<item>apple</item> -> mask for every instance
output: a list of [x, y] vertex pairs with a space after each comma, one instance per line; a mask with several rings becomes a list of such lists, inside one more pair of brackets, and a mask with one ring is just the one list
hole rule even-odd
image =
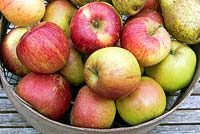
[[159, 6], [159, 0], [147, 0], [147, 1], [143, 9], [150, 9], [157, 10]]
[[120, 16], [116, 10], [115, 11], [114, 7], [107, 3], [103, 2], [90, 2], [92, 3], [88, 3], [79, 9], [72, 18], [70, 25], [71, 39], [77, 49], [82, 52], [86, 54], [90, 54], [97, 50], [98, 49], [102, 48], [116, 45], [119, 39], [122, 27], [122, 22]]
[[77, 10], [77, 9], [74, 5], [73, 6], [71, 2], [63, 0], [58, 0], [60, 1], [53, 1], [49, 3], [48, 3], [45, 14], [43, 18], [43, 21], [47, 21], [52, 22], [60, 26], [65, 32], [68, 38], [69, 36], [70, 38], [70, 32], [69, 27], [71, 19], [71, 18]]
[[141, 17], [147, 17], [159, 23], [160, 24], [164, 25], [164, 23], [162, 15], [160, 14], [161, 13], [152, 9], [143, 9], [143, 10], [134, 16], [134, 18]]
[[147, 17], [137, 17], [139, 18], [134, 18], [126, 23], [122, 32], [120, 42], [121, 40], [121, 47], [126, 49], [133, 53], [137, 59], [139, 63], [145, 67], [146, 66], [151, 66], [158, 63], [164, 59], [168, 54], [169, 53], [172, 46], [170, 36], [166, 29], [160, 24]]
[[120, 14], [130, 17], [129, 16], [137, 15], [136, 14], [143, 9], [145, 4], [146, 4], [147, 0], [112, 0], [112, 2], [114, 6], [118, 11]]
[[121, 118], [127, 123], [131, 125], [138, 125], [147, 121], [155, 118], [163, 114], [165, 110], [166, 104], [166, 97], [164, 91], [157, 81], [149, 77], [143, 76], [139, 85], [135, 91], [134, 91], [129, 95], [128, 96], [118, 100], [116, 100], [116, 104], [117, 110]]
[[19, 82], [16, 87], [16, 91], [17, 95], [18, 95], [40, 113], [49, 118], [55, 120], [59, 120], [63, 118], [65, 113], [69, 108], [71, 99], [71, 91], [70, 87], [68, 83], [61, 75], [57, 74], [40, 74], [32, 72], [23, 77]]
[[68, 41], [63, 30], [57, 25], [51, 22], [43, 22], [33, 27], [30, 31], [25, 33], [25, 34], [21, 39], [16, 49], [17, 53], [17, 55], [20, 61], [31, 70], [35, 72], [42, 73], [46, 74], [53, 73], [61, 69], [66, 63], [69, 57], [70, 50], [69, 47]]
[[15, 25], [23, 27], [32, 25], [41, 20], [45, 13], [45, 5], [43, 0], [0, 0], [0, 9], [1, 13], [5, 16], [6, 19]]
[[25, 28], [14, 28], [16, 29], [12, 29], [6, 36], [3, 41], [1, 45], [0, 51], [1, 55], [1, 59], [8, 70], [14, 74], [21, 76], [23, 76], [29, 73], [30, 71], [27, 67], [22, 64], [18, 58], [16, 52], [16, 48], [21, 38], [27, 31], [27, 29]]
[[74, 106], [73, 104], [72, 110], [70, 116], [70, 121], [71, 125], [79, 127], [90, 128], [97, 128], [101, 129], [110, 128], [114, 120], [116, 112], [116, 108], [114, 100], [103, 98], [97, 94], [93, 93], [87, 86], [83, 86], [79, 91], [75, 99]]
[[77, 50], [74, 48], [73, 44], [70, 39], [69, 43], [70, 47], [70, 55], [68, 60], [64, 67], [60, 70], [60, 73], [67, 79], [69, 83], [75, 86], [77, 86], [83, 84], [85, 82], [84, 75], [84, 67], [83, 58], [83, 54], [82, 54]]
[[140, 67], [135, 57], [132, 53], [125, 49], [118, 47], [106, 47], [108, 48], [104, 48], [97, 50], [88, 57], [86, 61], [84, 71], [85, 79], [86, 83], [91, 90], [96, 93], [102, 96], [103, 97], [110, 99], [118, 99], [122, 97], [126, 96], [136, 89], [136, 88], [139, 84], [140, 83], [141, 75]]
[[196, 55], [195, 53], [190, 47], [179, 42], [174, 40], [173, 42], [172, 40], [172, 47], [168, 55], [164, 60], [157, 64], [149, 67], [145, 68], [145, 72], [147, 76], [154, 78], [164, 89], [167, 92], [172, 92], [185, 88], [191, 81], [195, 72], [197, 61]]

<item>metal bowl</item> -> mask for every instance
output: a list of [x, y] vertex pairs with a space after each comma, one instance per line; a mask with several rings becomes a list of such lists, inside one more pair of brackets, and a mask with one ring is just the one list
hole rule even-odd
[[[6, 93], [9, 99], [12, 103], [16, 109], [25, 119], [28, 122], [35, 128], [41, 132], [43, 133], [54, 134], [89, 134], [101, 134], [99, 133], [108, 134], [133, 134], [131, 133], [138, 134], [144, 134], [148, 132], [161, 123], [161, 121], [175, 111], [184, 101], [187, 97], [191, 95], [192, 92], [198, 85], [200, 73], [200, 64], [198, 61], [195, 74], [192, 81], [189, 85], [189, 86], [182, 90], [173, 94], [167, 94], [167, 106], [164, 113], [160, 116], [156, 118], [139, 125], [133, 126], [131, 126], [122, 121], [119, 116], [117, 116], [113, 124], [112, 128], [108, 129], [98, 129], [84, 128], [76, 127], [69, 125], [69, 123], [58, 122], [47, 118], [36, 111], [28, 104], [24, 101], [16, 94], [14, 90], [16, 86], [16, 85], [20, 79], [21, 78], [9, 72], [3, 64], [4, 63], [1, 63], [0, 70], [1, 82], [2, 86]], [[8, 30], [13, 28], [0, 13], [0, 41], [1, 43], [3, 39], [8, 31]], [[199, 62], [200, 56], [200, 46], [198, 45], [194, 45], [190, 47], [195, 51]]]

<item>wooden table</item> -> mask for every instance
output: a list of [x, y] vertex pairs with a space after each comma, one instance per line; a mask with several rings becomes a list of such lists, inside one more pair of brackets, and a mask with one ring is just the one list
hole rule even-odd
[[[178, 109], [178, 110], [164, 120], [163, 120], [161, 124], [154, 129], [153, 130], [150, 134], [184, 134], [188, 133], [193, 134], [200, 134], [200, 87], [193, 91], [193, 93]], [[6, 95], [1, 89], [0, 92], [0, 134], [42, 134], [33, 128], [26, 122], [22, 116], [18, 114], [18, 113], [9, 100]]]

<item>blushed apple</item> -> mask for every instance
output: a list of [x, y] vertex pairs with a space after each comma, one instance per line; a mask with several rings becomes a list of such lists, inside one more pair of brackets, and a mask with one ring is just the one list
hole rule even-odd
[[32, 72], [23, 77], [20, 81], [17, 86], [16, 89], [16, 93], [23, 99], [28, 103], [35, 109], [42, 114], [47, 117], [54, 120], [59, 120], [63, 118], [65, 113], [69, 108], [71, 99], [71, 91], [70, 87], [68, 83], [61, 75], [57, 74], [40, 74]]
[[150, 9], [157, 10], [159, 6], [159, 0], [147, 0], [147, 1], [143, 9]]
[[164, 25], [164, 23], [162, 15], [160, 14], [161, 13], [152, 9], [143, 9], [143, 10], [134, 16], [134, 18], [141, 17], [147, 17], [159, 23], [160, 24]]
[[70, 25], [71, 39], [74, 44], [75, 47], [80, 51], [86, 54], [90, 54], [98, 49], [102, 48], [116, 45], [119, 39], [121, 31], [122, 25], [121, 17], [115, 9], [114, 7], [107, 3], [103, 2], [90, 2], [92, 3], [88, 3], [79, 9], [72, 18]]
[[126, 23], [122, 32], [120, 42], [121, 40], [121, 47], [122, 47], [128, 50], [134, 54], [140, 64], [144, 66], [151, 66], [156, 64], [163, 60], [168, 54], [169, 53], [172, 46], [170, 36], [166, 29], [160, 24], [147, 17], [137, 17], [139, 18], [134, 18]]
[[41, 20], [44, 15], [45, 11], [45, 7], [44, 0], [0, 0], [0, 9], [1, 13], [5, 16], [6, 19], [15, 25], [23, 27], [32, 25]]
[[46, 74], [53, 73], [61, 69], [66, 63], [69, 57], [69, 53], [70, 53], [68, 41], [64, 32], [59, 26], [51, 22], [43, 22], [33, 27], [30, 31], [25, 33], [23, 37], [21, 39], [16, 49], [17, 55], [20, 61], [31, 70], [35, 72], [40, 73]]
[[158, 82], [149, 77], [143, 76], [139, 85], [135, 91], [134, 91], [129, 95], [128, 96], [118, 100], [116, 100], [116, 104], [117, 110], [119, 113], [119, 114], [124, 121], [131, 125], [137, 125], [145, 122], [151, 119], [153, 119], [163, 114], [165, 110], [166, 104], [166, 97], [164, 91]]
[[17, 75], [22, 76], [23, 76], [30, 72], [30, 71], [26, 66], [21, 63], [17, 56], [16, 52], [16, 48], [21, 38], [27, 31], [27, 29], [25, 28], [16, 28], [12, 30], [11, 30], [6, 36], [3, 41], [1, 45], [1, 50], [0, 48], [1, 54], [1, 59], [8, 70], [9, 71]]
[[70, 55], [68, 60], [64, 67], [60, 70], [60, 73], [67, 79], [69, 83], [75, 86], [77, 86], [84, 83], [85, 82], [84, 75], [84, 67], [83, 58], [83, 54], [82, 54], [77, 50], [74, 48], [73, 44], [70, 39], [69, 43], [70, 47]]
[[103, 48], [96, 51], [89, 56], [86, 61], [84, 70], [85, 80], [89, 88], [94, 92], [106, 98], [113, 99], [118, 99], [122, 97], [126, 96], [136, 89], [136, 88], [139, 84], [141, 77], [141, 73], [139, 65], [135, 57], [132, 53], [125, 49], [118, 47], [106, 47], [108, 48]]
[[92, 128], [99, 128], [101, 129], [110, 128], [114, 120], [116, 112], [116, 108], [114, 100], [103, 98], [97, 94], [93, 93], [87, 86], [83, 86], [79, 91], [75, 99], [74, 105], [73, 105], [71, 113], [70, 118], [71, 125], [79, 127]]
[[168, 55], [164, 60], [157, 64], [156, 65], [145, 68], [145, 72], [147, 76], [154, 78], [164, 89], [165, 91], [170, 92], [180, 90], [186, 87], [191, 81], [195, 72], [197, 61], [196, 55], [194, 51], [188, 46], [181, 43], [177, 41], [172, 41], [172, 47]]
[[74, 14], [77, 10], [77, 9], [74, 5], [73, 6], [71, 2], [63, 0], [59, 0], [57, 1], [53, 1], [49, 3], [48, 3], [45, 14], [43, 18], [43, 21], [47, 21], [52, 22], [60, 26], [65, 32], [68, 38], [69, 36], [70, 38], [70, 32], [69, 27], [71, 19]]

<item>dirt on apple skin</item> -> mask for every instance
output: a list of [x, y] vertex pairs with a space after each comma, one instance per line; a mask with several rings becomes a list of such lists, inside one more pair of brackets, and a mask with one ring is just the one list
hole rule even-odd
[[68, 109], [70, 105], [71, 97], [71, 91], [70, 87], [68, 83], [61, 75], [57, 74], [40, 74], [32, 72], [23, 77], [22, 79], [18, 84], [16, 88], [16, 93], [29, 104], [40, 113], [49, 118], [55, 120], [59, 120], [63, 118], [65, 113]]
[[92, 128], [99, 128], [101, 129], [106, 128], [110, 128], [114, 120], [116, 112], [116, 108], [114, 100], [103, 98], [97, 94], [93, 93], [87, 86], [83, 86], [79, 91], [77, 96], [76, 97], [74, 104], [72, 108], [70, 119], [71, 125], [79, 127]]

